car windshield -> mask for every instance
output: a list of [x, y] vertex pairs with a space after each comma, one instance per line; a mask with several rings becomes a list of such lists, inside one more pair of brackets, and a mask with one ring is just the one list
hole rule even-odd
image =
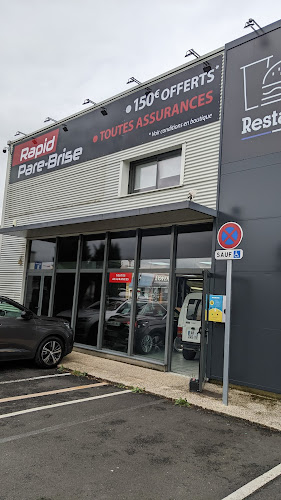
[[[126, 315], [129, 315], [131, 311], [131, 302], [127, 301], [118, 309], [118, 313]], [[137, 315], [143, 307], [144, 306], [144, 302], [137, 302], [136, 307]]]
[[140, 315], [150, 316], [159, 317], [164, 317], [166, 314], [166, 310], [162, 305], [158, 303], [148, 302], [139, 312]]

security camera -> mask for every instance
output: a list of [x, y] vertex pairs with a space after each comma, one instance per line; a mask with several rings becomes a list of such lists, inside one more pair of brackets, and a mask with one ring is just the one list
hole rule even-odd
[[189, 189], [188, 196], [188, 200], [193, 201], [194, 201], [195, 198], [197, 193], [197, 190], [193, 189], [191, 189], [190, 191]]
[[8, 149], [9, 148], [3, 148], [3, 153], [6, 153]]

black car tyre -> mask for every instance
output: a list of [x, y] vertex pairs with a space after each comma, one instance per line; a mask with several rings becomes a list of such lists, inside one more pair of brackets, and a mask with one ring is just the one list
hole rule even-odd
[[173, 344], [173, 348], [175, 352], [181, 353], [183, 350], [182, 342], [180, 338], [176, 337], [175, 338]]
[[151, 351], [161, 347], [163, 345], [162, 338], [156, 331], [155, 333], [151, 334], [148, 333], [144, 335], [137, 340], [136, 348], [138, 353], [143, 354], [147, 354], [151, 353]]
[[184, 359], [188, 360], [192, 360], [194, 359], [196, 355], [196, 351], [191, 350], [187, 349], [183, 349], [183, 355]]
[[53, 337], [49, 337], [42, 341], [38, 348], [35, 358], [35, 363], [40, 367], [47, 368], [51, 368], [56, 367], [63, 357], [63, 353], [64, 349], [62, 340], [55, 336]]

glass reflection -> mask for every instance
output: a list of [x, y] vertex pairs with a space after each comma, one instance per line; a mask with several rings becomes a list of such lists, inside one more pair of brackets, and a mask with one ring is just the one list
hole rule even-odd
[[55, 293], [54, 300], [53, 315], [67, 319], [70, 323], [71, 322], [73, 299], [74, 289], [75, 277], [74, 273], [67, 274], [63, 273], [56, 275]]
[[210, 269], [212, 260], [211, 258], [212, 252], [212, 224], [203, 224], [200, 226], [190, 226], [180, 227], [177, 242], [177, 252], [176, 267], [180, 269], [186, 268], [187, 269]]
[[57, 269], [75, 269], [76, 267], [77, 256], [78, 244], [78, 237], [62, 237], [64, 238], [59, 238], [58, 243], [58, 258]]
[[80, 278], [76, 324], [75, 333], [75, 341], [81, 343], [96, 346], [97, 344], [97, 338], [99, 321], [101, 288], [102, 284], [102, 273], [88, 274], [81, 273]]
[[125, 268], [132, 269], [134, 266], [134, 261], [136, 241], [136, 235], [135, 231], [132, 231], [124, 233], [118, 233], [118, 237], [113, 235], [112, 235], [109, 248], [108, 267], [114, 269], [127, 269]]
[[26, 307], [36, 314], [38, 313], [39, 303], [39, 296], [40, 290], [41, 276], [29, 276], [27, 282], [27, 287], [25, 303]]
[[133, 273], [108, 273], [108, 278], [106, 296], [106, 305], [104, 329], [103, 344], [104, 347], [118, 351], [127, 352], [130, 319]]
[[55, 240], [32, 240], [30, 249], [29, 264], [29, 269], [40, 270], [53, 269], [54, 265], [55, 251], [55, 247], [56, 245]]
[[[169, 273], [139, 273], [137, 293], [139, 302], [141, 298], [144, 302], [144, 306], [137, 312], [135, 324], [134, 347], [134, 354], [141, 355], [162, 361], [164, 357], [168, 298], [169, 284]], [[176, 329], [177, 323], [175, 323], [175, 335], [176, 337]]]
[[170, 228], [159, 230], [156, 229], [143, 231], [141, 246], [141, 253], [140, 268], [145, 269], [160, 268], [169, 268], [170, 264]]
[[88, 236], [83, 238], [82, 256], [81, 269], [102, 269], [103, 265], [104, 255], [104, 246], [105, 248], [104, 236], [100, 237], [101, 236]]

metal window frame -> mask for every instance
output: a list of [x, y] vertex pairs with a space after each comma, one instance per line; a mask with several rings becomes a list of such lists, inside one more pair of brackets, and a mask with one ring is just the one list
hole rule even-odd
[[174, 312], [175, 296], [175, 269], [177, 246], [177, 228], [174, 224], [171, 229], [170, 256], [169, 283], [168, 301], [167, 312], [166, 324], [165, 341], [164, 364], [166, 367], [167, 371], [171, 371], [173, 335]]
[[110, 242], [110, 233], [106, 231], [105, 240], [104, 253], [103, 272], [101, 292], [100, 305], [99, 323], [98, 327], [97, 344], [97, 349], [102, 350], [103, 335], [104, 329], [105, 312], [106, 298], [107, 279], [108, 267], [108, 261]]
[[[130, 162], [129, 169], [129, 173], [128, 194], [131, 194], [150, 191], [152, 190], [163, 189], [158, 186], [159, 182], [159, 161], [170, 158], [178, 157], [182, 157], [182, 147], [171, 151], [169, 151], [141, 159]], [[156, 185], [141, 189], [135, 189], [136, 167], [141, 166], [145, 166], [149, 163], [155, 161], [156, 163]], [[176, 185], [180, 185], [181, 175], [181, 171], [179, 174], [179, 183]], [[164, 186], [167, 187], [175, 187], [173, 186]]]

